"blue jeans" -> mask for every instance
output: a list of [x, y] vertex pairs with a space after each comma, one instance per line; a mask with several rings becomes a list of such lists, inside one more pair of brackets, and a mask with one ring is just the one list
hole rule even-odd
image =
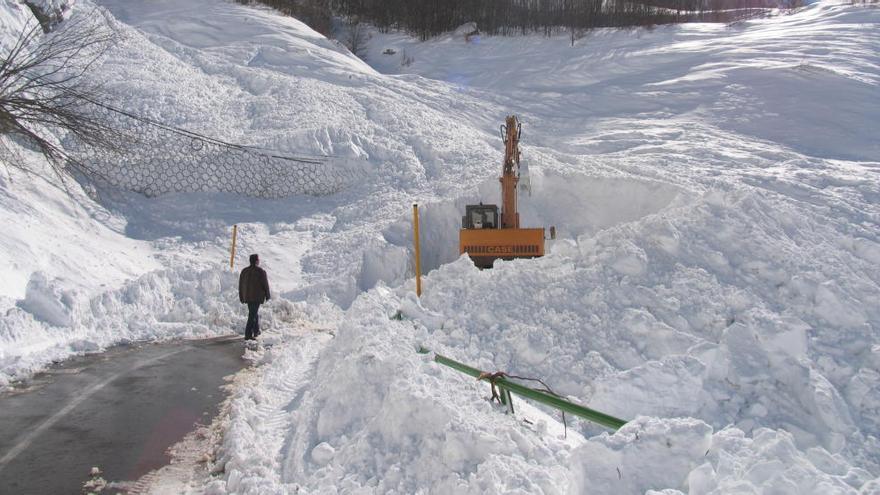
[[261, 303], [247, 303], [248, 307], [248, 317], [245, 330], [245, 339], [255, 338], [260, 335], [258, 311]]

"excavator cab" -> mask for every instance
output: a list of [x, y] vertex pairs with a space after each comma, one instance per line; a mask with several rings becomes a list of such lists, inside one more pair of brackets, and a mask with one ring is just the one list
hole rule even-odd
[[467, 205], [462, 221], [462, 228], [460, 232], [460, 253], [467, 253], [477, 267], [484, 268], [492, 267], [496, 259], [532, 258], [544, 255], [544, 228], [520, 228], [517, 207], [517, 185], [521, 178], [519, 140], [521, 136], [521, 125], [515, 116], [508, 116], [505, 124], [501, 128], [505, 152], [501, 179], [502, 206], [500, 213], [497, 205]]
[[481, 203], [478, 205], [466, 205], [466, 215], [462, 219], [462, 229], [494, 229], [498, 228], [498, 221], [499, 217], [497, 205], [484, 205]]

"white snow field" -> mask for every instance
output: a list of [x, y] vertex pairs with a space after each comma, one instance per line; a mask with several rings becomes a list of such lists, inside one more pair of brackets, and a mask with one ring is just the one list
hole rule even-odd
[[[3, 169], [1, 258], [0, 385], [27, 376], [55, 360], [125, 341], [215, 335], [241, 331], [244, 319], [227, 259], [231, 225], [239, 224], [238, 264], [259, 251], [276, 295], [265, 310], [266, 342], [246, 357], [258, 363], [252, 383], [233, 390], [211, 478], [189, 482], [212, 494], [361, 493], [880, 493], [880, 139], [880, 8], [819, 2], [792, 13], [731, 25], [700, 24], [591, 32], [571, 46], [568, 36], [484, 38], [468, 43], [456, 34], [421, 43], [404, 35], [373, 33], [364, 62], [292, 18], [222, 0], [79, 0], [69, 15], [94, 15], [94, 5], [106, 10], [121, 38], [94, 75], [115, 98], [114, 106], [228, 141], [361, 163], [365, 178], [338, 194], [269, 200], [176, 186], [177, 193], [151, 198], [101, 185], [65, 196], [55, 181]], [[497, 202], [502, 147], [497, 128], [510, 113], [524, 121], [523, 154], [531, 169], [531, 194], [521, 197], [524, 226], [556, 226], [559, 236], [543, 259], [502, 262], [482, 272], [456, 253], [461, 212], [467, 202]], [[416, 353], [420, 345], [485, 370], [541, 378], [559, 394], [631, 422], [615, 434], [569, 417], [566, 436], [558, 413], [515, 400], [516, 416], [488, 401], [488, 387]], [[422, 207], [423, 297], [412, 294], [411, 204]], [[17, 1], [0, 2], [3, 27], [27, 19]]]

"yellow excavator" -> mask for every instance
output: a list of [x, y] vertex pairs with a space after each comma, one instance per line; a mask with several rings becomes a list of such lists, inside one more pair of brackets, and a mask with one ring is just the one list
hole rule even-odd
[[[489, 204], [467, 205], [460, 232], [460, 254], [467, 253], [478, 268], [490, 268], [496, 259], [532, 258], [544, 256], [545, 228], [520, 228], [520, 220], [517, 208], [517, 189], [521, 176], [519, 142], [522, 130], [521, 125], [515, 116], [507, 116], [505, 124], [501, 126], [502, 139], [505, 145], [505, 151], [502, 174], [500, 178], [502, 205], [500, 213], [497, 205]], [[551, 228], [551, 237], [555, 229]]]

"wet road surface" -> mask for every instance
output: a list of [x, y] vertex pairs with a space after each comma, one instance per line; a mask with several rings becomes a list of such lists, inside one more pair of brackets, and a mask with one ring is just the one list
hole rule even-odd
[[11, 391], [0, 395], [0, 495], [80, 494], [93, 466], [99, 467], [107, 481], [132, 481], [169, 463], [166, 450], [195, 428], [195, 423], [210, 424], [226, 395], [219, 387], [225, 384], [224, 377], [239, 371], [248, 363], [242, 359], [244, 346], [241, 337], [117, 347], [101, 354], [72, 359], [32, 379]]

